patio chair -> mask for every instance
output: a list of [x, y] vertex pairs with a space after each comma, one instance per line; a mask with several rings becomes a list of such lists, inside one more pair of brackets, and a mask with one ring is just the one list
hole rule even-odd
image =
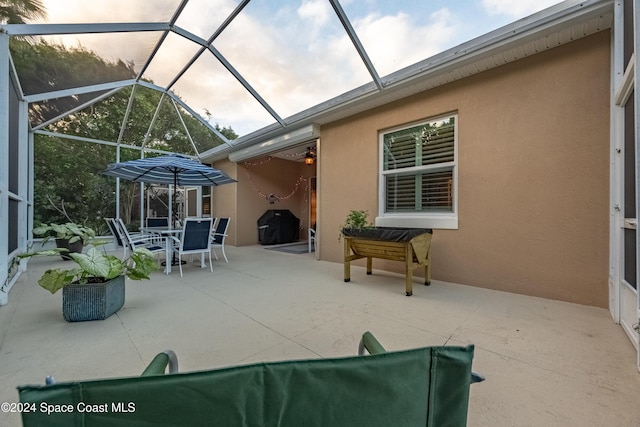
[[221, 217], [218, 221], [215, 230], [211, 236], [211, 247], [216, 260], [218, 259], [215, 249], [217, 247], [221, 249], [224, 259], [228, 264], [228, 260], [225, 251], [225, 242], [230, 221], [230, 217]]
[[197, 372], [165, 374], [167, 365], [172, 372], [177, 371], [177, 357], [170, 351], [158, 354], [139, 377], [70, 382], [41, 386], [18, 386], [20, 401], [29, 408], [56, 408], [49, 405], [70, 405], [71, 412], [53, 411], [21, 411], [24, 427], [57, 425], [72, 426], [142, 425], [165, 426], [277, 426], [281, 427], [318, 426], [444, 426], [459, 427], [466, 425], [474, 346], [463, 347], [430, 347], [372, 355], [259, 363]]
[[117, 246], [122, 248], [123, 252], [122, 259], [126, 256], [127, 248], [124, 243], [120, 232], [119, 227], [116, 223], [114, 218], [104, 218], [108, 226], [110, 231], [114, 237], [116, 242]]
[[[362, 356], [366, 354], [365, 351], [371, 355], [387, 353], [387, 351], [379, 342], [370, 332], [365, 332], [361, 338], [358, 349], [358, 355]], [[482, 375], [476, 372], [471, 371], [471, 383], [476, 383], [484, 381], [486, 378]]]
[[169, 217], [146, 217], [145, 220], [145, 229], [142, 230], [143, 234], [152, 236], [155, 243], [159, 245], [163, 243], [164, 238], [156, 232], [148, 230], [148, 228], [152, 228], [156, 227], [161, 228], [169, 228]]
[[143, 233], [135, 234], [131, 234], [126, 227], [122, 219], [120, 217], [114, 221], [120, 231], [122, 240], [125, 244], [125, 251], [123, 258], [127, 255], [127, 252], [133, 252], [137, 247], [142, 247], [155, 254], [167, 251], [165, 245], [157, 243], [156, 236], [141, 234]]
[[[184, 254], [204, 254], [208, 253], [209, 257], [209, 263], [211, 272], [213, 272], [211, 254], [211, 241], [210, 237], [213, 223], [212, 218], [187, 218], [184, 223], [183, 230], [179, 239], [173, 236], [170, 237], [175, 241], [174, 250], [178, 255], [180, 274], [182, 278], [183, 275], [181, 259]], [[201, 260], [201, 265], [204, 269], [204, 260]]]
[[167, 227], [169, 226], [169, 222], [168, 217], [146, 217], [145, 220], [146, 227]]
[[308, 231], [308, 252], [310, 253], [315, 250], [316, 240], [316, 235], [315, 224], [314, 226], [309, 228]]

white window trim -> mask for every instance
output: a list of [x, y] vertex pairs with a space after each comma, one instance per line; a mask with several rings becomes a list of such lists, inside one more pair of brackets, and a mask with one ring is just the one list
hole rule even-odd
[[[378, 199], [378, 215], [375, 219], [375, 226], [390, 227], [427, 228], [440, 229], [458, 229], [458, 116], [457, 112], [429, 118], [398, 127], [385, 130], [379, 132], [379, 164], [378, 187], [379, 192]], [[383, 154], [384, 146], [384, 136], [389, 133], [399, 131], [426, 123], [445, 119], [451, 117], [455, 118], [454, 130], [455, 134], [454, 151], [454, 161], [448, 164], [453, 163], [453, 199], [452, 203], [453, 212], [449, 213], [385, 213], [385, 194], [384, 177], [386, 174], [384, 170], [384, 158]]]

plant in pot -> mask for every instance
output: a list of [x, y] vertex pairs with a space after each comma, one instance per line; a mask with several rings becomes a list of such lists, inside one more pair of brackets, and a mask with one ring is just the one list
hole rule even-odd
[[363, 210], [350, 210], [346, 218], [344, 224], [340, 225], [341, 233], [339, 239], [343, 235], [350, 235], [359, 231], [365, 229], [373, 228], [375, 226], [367, 220], [368, 216], [368, 212]]
[[85, 245], [91, 242], [95, 237], [95, 232], [93, 229], [71, 222], [63, 224], [43, 224], [33, 229], [34, 236], [40, 236], [44, 237], [42, 244], [46, 244], [50, 239], [55, 239], [57, 248], [67, 250], [60, 253], [63, 259], [70, 260], [70, 253], [81, 253]]
[[[86, 253], [68, 253], [69, 257], [76, 262], [77, 267], [69, 269], [56, 268], [47, 270], [38, 281], [39, 285], [53, 294], [62, 289], [63, 293], [63, 316], [65, 320], [71, 322], [93, 320], [102, 320], [110, 316], [123, 306], [125, 294], [125, 276], [134, 280], [149, 279], [150, 273], [156, 269], [156, 260], [154, 254], [144, 248], [138, 248], [127, 259], [122, 260], [113, 255], [107, 255], [93, 244]], [[36, 255], [58, 255], [66, 249], [54, 249], [18, 255], [22, 258], [30, 257]]]

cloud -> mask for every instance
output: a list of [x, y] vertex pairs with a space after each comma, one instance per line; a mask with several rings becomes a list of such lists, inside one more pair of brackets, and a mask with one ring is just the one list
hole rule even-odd
[[[294, 0], [278, 2], [252, 2], [244, 9], [215, 41], [214, 45], [270, 105], [284, 118], [371, 81], [369, 74], [327, 0]], [[403, 6], [387, 3], [387, 11], [353, 6], [352, 24], [381, 77], [427, 58], [467, 39], [469, 24], [462, 21], [464, 13], [456, 9], [443, 8], [433, 11], [423, 4], [415, 7], [413, 12], [397, 11]], [[241, 136], [275, 121], [259, 104], [222, 66], [209, 52], [205, 53], [178, 82], [173, 89], [197, 112], [211, 111], [214, 121], [223, 126], [232, 126]], [[89, 2], [85, 0], [45, 0], [50, 9], [50, 22], [131, 22], [168, 20], [179, 2], [175, 0], [154, 0], [152, 9], [147, 2], [132, 2], [128, 0], [115, 0], [108, 2]], [[153, 48], [156, 40], [140, 34], [72, 36], [64, 41], [81, 40], [84, 46], [108, 57], [134, 61], [139, 67]], [[189, 2], [176, 24], [206, 40], [236, 6], [238, 1], [226, 0]], [[166, 40], [167, 46], [159, 51], [146, 75], [161, 85], [169, 83], [199, 47], [176, 34]], [[490, 13], [514, 16], [526, 14], [557, 2], [550, 0], [483, 0], [482, 4]], [[491, 19], [484, 16], [474, 16], [473, 19]], [[358, 0], [374, 8], [374, 3]], [[108, 3], [109, 11], [103, 8]]]
[[518, 19], [524, 17], [561, 2], [557, 0], [520, 0], [516, 1], [510, 0], [482, 0], [482, 4], [489, 15], [505, 15], [512, 19]]
[[300, 17], [306, 19], [313, 21], [317, 25], [321, 26], [328, 22], [330, 18], [332, 11], [329, 4], [326, 0], [315, 0], [311, 1], [306, 1], [298, 8], [297, 12]]
[[80, 23], [103, 22], [129, 22], [158, 21], [168, 20], [177, 6], [176, 0], [154, 0], [152, 8], [147, 1], [116, 0], [104, 1], [69, 0], [43, 0], [43, 4], [47, 12], [47, 23]]
[[380, 75], [385, 75], [438, 53], [450, 46], [451, 40], [455, 39], [455, 35], [460, 25], [448, 9], [444, 8], [431, 13], [428, 20], [414, 22], [413, 17], [405, 13], [401, 12], [395, 15], [386, 15], [370, 14], [363, 18], [355, 20], [353, 24], [357, 33]]

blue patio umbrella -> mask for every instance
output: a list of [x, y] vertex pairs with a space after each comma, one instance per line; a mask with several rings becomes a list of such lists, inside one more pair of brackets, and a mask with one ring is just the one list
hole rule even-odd
[[174, 184], [174, 194], [176, 186], [216, 186], [236, 182], [222, 171], [203, 164], [186, 156], [175, 154], [109, 164], [102, 174], [125, 179], [130, 181], [160, 184]]
[[210, 167], [188, 157], [176, 154], [171, 154], [152, 158], [147, 158], [109, 164], [102, 174], [122, 178], [130, 181], [163, 184], [172, 184], [176, 186], [213, 186], [236, 182], [220, 170]]

